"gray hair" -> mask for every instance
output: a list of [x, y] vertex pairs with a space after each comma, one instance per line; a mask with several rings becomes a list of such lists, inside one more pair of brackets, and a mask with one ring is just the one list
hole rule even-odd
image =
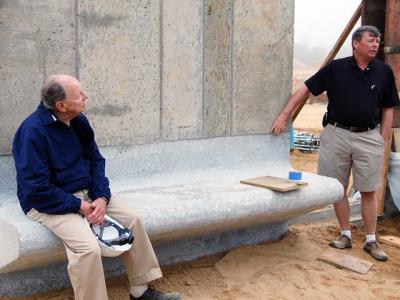
[[46, 108], [51, 110], [54, 111], [55, 109], [56, 102], [61, 101], [66, 99], [66, 93], [64, 87], [58, 82], [53, 78], [48, 78], [45, 82], [41, 90], [41, 100]]
[[367, 25], [363, 25], [356, 29], [352, 35], [352, 41], [357, 40], [355, 41], [360, 41], [362, 38], [364, 33], [367, 32], [371, 33], [373, 37], [381, 37], [381, 34], [379, 30], [374, 26]]

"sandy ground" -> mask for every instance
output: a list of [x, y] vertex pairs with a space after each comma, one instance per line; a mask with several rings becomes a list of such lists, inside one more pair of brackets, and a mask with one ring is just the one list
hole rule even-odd
[[[375, 263], [367, 275], [361, 275], [352, 271], [337, 268], [317, 259], [319, 255], [329, 248], [328, 243], [338, 235], [339, 229], [334, 221], [314, 224], [302, 225], [292, 225], [289, 231], [280, 241], [253, 246], [241, 247], [228, 252], [200, 259], [193, 262], [176, 265], [164, 269], [164, 278], [155, 282], [155, 287], [165, 291], [179, 291], [185, 299], [377, 299], [400, 299], [400, 249], [392, 246], [383, 245], [390, 257], [388, 262], [377, 262], [362, 250], [364, 234], [361, 226], [352, 225], [353, 235], [353, 248], [342, 251], [349, 254]], [[295, 129], [317, 133], [321, 130], [320, 121], [326, 105], [314, 104], [307, 105], [294, 124]], [[316, 173], [317, 152], [309, 154], [294, 150], [290, 158], [295, 169]], [[127, 299], [128, 285], [125, 277], [118, 277], [107, 281], [110, 299]], [[378, 226], [378, 234], [400, 236], [400, 216], [380, 222]], [[25, 300], [42, 299], [73, 299], [73, 293], [71, 289], [46, 294], [20, 298]]]
[[[320, 299], [400, 299], [400, 260], [399, 249], [392, 246], [384, 246], [391, 259], [387, 262], [378, 262], [369, 257], [362, 249], [363, 232], [361, 228], [353, 225], [353, 249], [344, 250], [345, 253], [373, 262], [373, 266], [367, 274], [363, 275], [347, 270], [337, 268], [317, 259], [319, 255], [328, 249], [327, 243], [339, 233], [335, 222], [304, 225], [293, 225], [285, 236], [279, 241], [271, 243], [237, 248], [226, 253], [204, 258], [190, 263], [180, 264], [164, 269], [164, 278], [155, 282], [155, 287], [165, 291], [179, 291], [185, 299]], [[108, 281], [109, 299], [127, 299], [128, 289], [127, 279], [120, 277]], [[379, 234], [400, 236], [400, 217], [383, 220], [379, 225]], [[47, 294], [21, 298], [19, 299], [73, 299], [73, 291], [69, 289]]]
[[310, 105], [311, 104], [306, 104], [301, 111], [296, 119], [293, 124], [294, 130], [298, 130], [307, 132], [315, 134], [319, 134], [322, 129], [323, 129], [322, 124], [322, 117], [326, 110], [327, 104], [325, 103], [317, 103]]

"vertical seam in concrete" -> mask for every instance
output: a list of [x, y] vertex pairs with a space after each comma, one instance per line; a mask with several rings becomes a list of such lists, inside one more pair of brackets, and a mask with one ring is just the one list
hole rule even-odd
[[160, 97], [159, 118], [159, 129], [160, 141], [164, 141], [163, 130], [163, 0], [159, 0], [159, 53], [159, 61], [160, 67], [159, 71], [160, 75], [159, 74], [160, 86]]
[[35, 44], [38, 49], [37, 63], [39, 71], [40, 73], [40, 67], [42, 67], [42, 73], [43, 81], [45, 80], [47, 76], [46, 65], [46, 47], [44, 42], [42, 38], [41, 28], [39, 24], [37, 27], [37, 31], [33, 25], [34, 24], [33, 17], [34, 12], [33, 5], [33, 1], [31, 0], [28, 4], [28, 8], [30, 13], [28, 15], [32, 31], [32, 37]]
[[207, 7], [207, 1], [202, 1], [202, 26], [201, 30], [202, 38], [202, 85], [201, 89], [202, 97], [202, 136], [204, 139], [205, 135], [205, 131], [206, 113], [205, 92], [205, 73], [206, 69], [205, 62], [205, 32], [206, 28], [205, 19], [205, 10]]
[[228, 136], [232, 136], [233, 134], [233, 124], [234, 120], [233, 120], [234, 98], [234, 93], [233, 89], [234, 85], [233, 78], [234, 80], [234, 27], [234, 0], [231, 0], [231, 16], [230, 21], [231, 19], [230, 30], [231, 28], [230, 35], [230, 84], [229, 82], [230, 88], [230, 97], [229, 118], [229, 131]]
[[[294, 28], [295, 6], [295, 2], [293, 2], [291, 18], [291, 24], [289, 27], [289, 31], [291, 35], [291, 61], [288, 79], [287, 78], [288, 84], [288, 91], [285, 99], [287, 99], [290, 97], [291, 93], [291, 87], [293, 80], [293, 71], [294, 51]], [[291, 121], [293, 124], [292, 120]]]
[[75, 74], [76, 78], [80, 79], [79, 69], [80, 63], [79, 41], [79, 21], [78, 12], [79, 0], [75, 0], [75, 56], [76, 54], [75, 63]]

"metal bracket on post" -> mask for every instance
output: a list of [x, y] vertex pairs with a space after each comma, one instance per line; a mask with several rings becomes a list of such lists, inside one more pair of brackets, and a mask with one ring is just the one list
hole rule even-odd
[[400, 53], [400, 46], [387, 46], [385, 47], [384, 48], [384, 53], [387, 54], [396, 53]]

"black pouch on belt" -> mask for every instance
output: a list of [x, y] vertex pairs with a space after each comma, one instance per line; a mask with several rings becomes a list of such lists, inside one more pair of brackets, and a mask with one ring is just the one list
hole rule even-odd
[[325, 112], [322, 119], [322, 126], [325, 128], [327, 125], [329, 121], [328, 112]]

